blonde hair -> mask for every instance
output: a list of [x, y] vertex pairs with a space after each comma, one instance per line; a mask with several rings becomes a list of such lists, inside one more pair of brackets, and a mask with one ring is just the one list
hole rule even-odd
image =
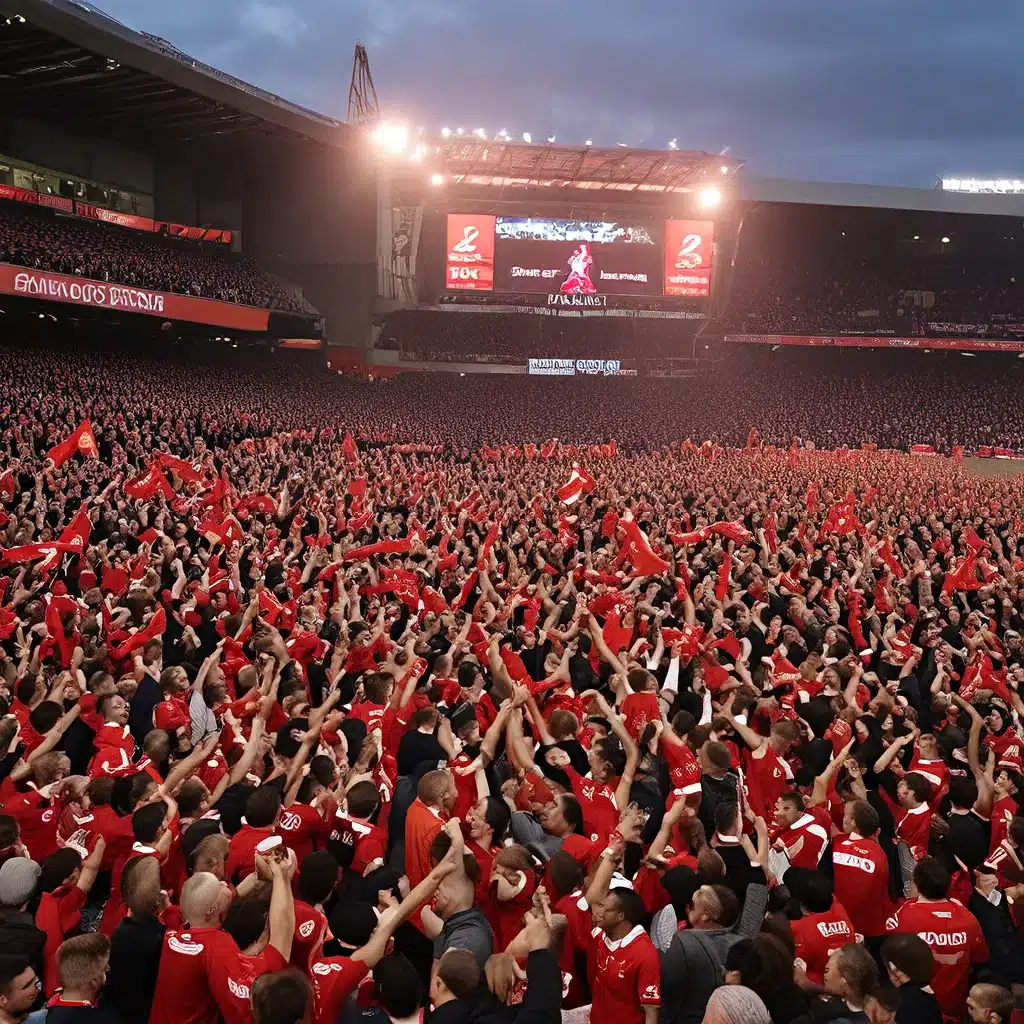
[[102, 972], [109, 958], [110, 948], [110, 940], [100, 932], [92, 932], [73, 937], [63, 942], [57, 950], [57, 966], [61, 984], [64, 989], [79, 990], [88, 987]]

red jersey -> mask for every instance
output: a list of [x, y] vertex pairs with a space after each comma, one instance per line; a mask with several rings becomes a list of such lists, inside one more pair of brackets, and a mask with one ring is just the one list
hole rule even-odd
[[986, 866], [995, 869], [997, 876], [999, 888], [1004, 889], [1009, 886], [1019, 884], [1024, 878], [1024, 864], [1008, 840], [1004, 839], [989, 855], [985, 862]]
[[587, 957], [593, 944], [593, 924], [589, 905], [581, 889], [560, 898], [553, 908], [554, 912], [565, 916], [568, 923], [562, 945], [560, 964], [563, 975], [567, 973], [571, 975], [569, 994], [563, 1000], [563, 1005], [567, 1008], [582, 1005], [586, 990], [579, 975], [585, 968], [585, 962], [582, 966], [578, 961], [580, 957]]
[[832, 856], [834, 897], [846, 908], [857, 933], [870, 937], [884, 935], [890, 907], [889, 888], [889, 867], [887, 858], [876, 840], [851, 834], [850, 836], [838, 836], [834, 839]]
[[932, 788], [932, 792], [928, 802], [935, 810], [948, 789], [950, 776], [949, 769], [942, 760], [922, 760], [916, 748], [908, 771], [920, 775], [928, 781]]
[[36, 926], [47, 934], [44, 949], [44, 970], [43, 987], [45, 995], [50, 996], [61, 986], [57, 965], [57, 950], [66, 937], [76, 933], [81, 921], [81, 910], [86, 901], [86, 893], [77, 886], [64, 885], [51, 893], [42, 894], [35, 918]]
[[674, 797], [688, 797], [701, 793], [701, 769], [698, 761], [688, 745], [673, 738], [666, 738], [663, 734], [661, 746], [668, 768]]
[[149, 1024], [218, 1024], [222, 1013], [226, 1018], [237, 1010], [237, 1001], [241, 998], [228, 986], [233, 972], [238, 973], [241, 955], [233, 938], [218, 926], [212, 928], [176, 930], [170, 929], [165, 933]]
[[638, 924], [621, 939], [613, 941], [599, 928], [592, 929], [591, 953], [588, 973], [592, 987], [593, 999], [591, 1017], [593, 1021], [620, 1024], [643, 1024], [645, 1017], [643, 1006], [660, 1006], [660, 985], [661, 965], [660, 956], [645, 930]]
[[745, 768], [750, 804], [755, 813], [763, 817], [768, 824], [774, 820], [776, 803], [779, 797], [792, 787], [793, 774], [788, 764], [771, 747], [770, 742], [766, 742], [761, 749], [765, 752], [755, 757], [755, 752], [746, 752], [743, 759]]
[[296, 898], [295, 903], [295, 928], [290, 964], [306, 974], [310, 956], [323, 943], [328, 924], [326, 917], [320, 910]]
[[256, 828], [244, 823], [240, 830], [231, 838], [225, 866], [225, 878], [232, 882], [240, 881], [255, 871], [255, 851], [260, 842], [277, 833], [273, 826]]
[[36, 862], [41, 863], [58, 848], [57, 833], [59, 818], [59, 808], [56, 802], [44, 797], [35, 789], [18, 790], [8, 776], [0, 785], [0, 804], [4, 812], [17, 820], [22, 843]]
[[405, 867], [411, 889], [423, 881], [433, 868], [430, 859], [430, 848], [434, 838], [441, 829], [446, 819], [436, 810], [429, 807], [417, 798], [410, 806], [406, 816], [405, 829]]
[[782, 832], [779, 837], [786, 848], [791, 864], [798, 867], [816, 869], [819, 861], [829, 839], [829, 834], [811, 813], [804, 813], [797, 821]]
[[277, 827], [277, 832], [286, 846], [295, 851], [297, 861], [300, 865], [308, 854], [322, 847], [331, 833], [334, 824], [330, 820], [325, 821], [318, 810], [308, 805], [296, 802], [287, 808], [283, 809]]
[[906, 809], [897, 806], [895, 835], [897, 840], [905, 842], [909, 847], [914, 860], [920, 860], [927, 856], [933, 813], [927, 801], [916, 808]]
[[562, 769], [569, 777], [574, 795], [580, 803], [585, 829], [589, 837], [595, 841], [606, 842], [617, 826], [620, 815], [615, 799], [615, 786], [610, 784], [602, 785], [582, 776], [568, 765]]
[[280, 971], [287, 967], [288, 963], [274, 946], [267, 945], [262, 952], [254, 956], [247, 956], [239, 953], [236, 963], [229, 970], [227, 976], [227, 989], [230, 997], [222, 1004], [223, 1024], [252, 1024], [254, 1018], [251, 1005], [251, 987], [256, 978], [265, 973]]
[[977, 919], [956, 900], [944, 899], [935, 901], [913, 900], [900, 906], [886, 924], [887, 931], [918, 934], [929, 946], [935, 959], [930, 984], [944, 1015], [957, 1019], [962, 1015], [970, 985], [969, 977], [971, 964], [986, 961], [989, 954], [987, 944]]
[[1004, 796], [993, 804], [991, 818], [991, 833], [990, 856], [1007, 837], [1009, 825], [1017, 811], [1018, 804], [1012, 796]]
[[524, 916], [531, 908], [533, 894], [536, 889], [536, 881], [531, 871], [521, 874], [522, 887], [517, 894], [508, 900], [499, 900], [495, 888], [491, 889], [487, 913], [494, 935], [494, 948], [496, 952], [504, 951], [508, 945], [522, 930]]
[[320, 958], [313, 962], [310, 973], [315, 999], [315, 1024], [335, 1024], [340, 1018], [344, 1002], [370, 972], [366, 963], [345, 957]]
[[112, 868], [118, 859], [128, 855], [134, 841], [131, 816], [119, 816], [110, 805], [95, 805], [87, 812], [74, 813], [68, 822], [68, 831], [65, 836], [62, 819], [61, 836], [67, 840], [73, 832], [83, 829], [90, 835], [103, 836], [105, 843], [103, 858], [99, 869], [101, 872]]
[[133, 761], [135, 750], [135, 742], [128, 727], [106, 722], [97, 733], [95, 739], [96, 752], [88, 768], [88, 773], [92, 778], [106, 776], [120, 777], [132, 774], [141, 769]]
[[173, 696], [168, 699], [157, 704], [153, 711], [153, 728], [165, 730], [173, 735], [178, 728], [191, 728], [191, 716], [188, 703], [180, 697]]
[[833, 952], [843, 946], [856, 941], [855, 929], [841, 903], [836, 899], [827, 913], [807, 914], [801, 918], [790, 922], [795, 945], [795, 955], [804, 962], [807, 976], [815, 984], [822, 985], [826, 963]]
[[385, 859], [388, 838], [386, 830], [370, 823], [351, 819], [339, 810], [336, 814], [330, 836], [331, 840], [354, 848], [350, 869], [362, 875], [372, 862]]
[[627, 730], [635, 741], [639, 742], [640, 737], [649, 722], [661, 721], [661, 712], [657, 694], [653, 692], [630, 693], [622, 702], [621, 711]]
[[474, 774], [461, 775], [455, 769], [465, 769], [472, 763], [472, 759], [465, 753], [461, 751], [450, 763], [452, 777], [454, 781], [457, 793], [456, 803], [451, 815], [464, 821], [471, 808], [476, 804], [479, 798]]

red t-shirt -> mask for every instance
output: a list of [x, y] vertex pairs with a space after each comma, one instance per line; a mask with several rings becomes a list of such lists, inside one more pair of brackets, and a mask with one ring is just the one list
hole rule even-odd
[[661, 966], [660, 957], [650, 938], [641, 926], [637, 925], [621, 939], [612, 942], [600, 928], [591, 929], [592, 940], [588, 971], [593, 997], [591, 1019], [596, 1022], [613, 1022], [617, 1024], [643, 1024], [645, 1017], [643, 1006], [660, 1006], [660, 984]]
[[240, 953], [234, 966], [227, 968], [227, 986], [228, 996], [221, 1005], [224, 1024], [252, 1024], [253, 1018], [251, 1003], [251, 987], [256, 978], [265, 973], [280, 971], [287, 967], [288, 963], [274, 946], [267, 945], [262, 952], [254, 956], [247, 956]]
[[566, 765], [562, 770], [567, 774], [570, 780], [573, 792], [580, 804], [586, 832], [593, 839], [600, 842], [606, 842], [618, 824], [620, 814], [615, 799], [615, 786], [617, 782], [601, 785], [591, 779], [583, 777], [570, 766]]
[[586, 970], [585, 962], [580, 964], [580, 959], [589, 956], [594, 942], [592, 917], [590, 907], [581, 889], [563, 897], [555, 904], [554, 911], [565, 916], [568, 923], [563, 942], [560, 960], [560, 966], [563, 972], [572, 975], [568, 996], [562, 1001], [566, 1009], [583, 1004], [586, 991], [580, 973]]
[[807, 977], [817, 985], [822, 985], [826, 963], [834, 951], [856, 940], [855, 928], [839, 900], [833, 900], [832, 907], [826, 913], [810, 914], [790, 922], [795, 945], [795, 956], [805, 962]]
[[915, 860], [920, 860], [927, 856], [933, 814], [930, 805], [926, 802], [916, 808], [908, 809], [897, 807], [895, 837], [907, 844]]
[[58, 848], [57, 833], [59, 818], [57, 803], [42, 796], [34, 789], [18, 790], [8, 776], [0, 785], [0, 804], [4, 812], [17, 820], [22, 843], [36, 862], [41, 863]]
[[811, 813], [805, 813], [795, 823], [784, 830], [779, 837], [789, 852], [790, 863], [794, 866], [815, 869], [829, 840], [829, 834]]
[[255, 851], [259, 843], [271, 836], [277, 834], [273, 826], [256, 828], [244, 823], [240, 830], [231, 838], [225, 865], [225, 876], [228, 881], [239, 882], [255, 871]]
[[290, 963], [303, 972], [307, 972], [310, 956], [323, 942], [328, 923], [324, 914], [314, 907], [296, 898], [295, 903], [295, 928]]
[[523, 887], [515, 896], [508, 900], [500, 900], [497, 895], [496, 886], [490, 888], [490, 898], [487, 911], [494, 935], [494, 952], [503, 952], [522, 929], [524, 916], [531, 908], [533, 894], [536, 889], [536, 880], [531, 872], [525, 872], [526, 876], [523, 880]]
[[933, 953], [934, 963], [930, 984], [944, 1015], [957, 1019], [962, 1015], [970, 986], [970, 964], [986, 961], [989, 954], [987, 944], [977, 919], [956, 900], [945, 899], [934, 901], [910, 901], [899, 907], [886, 923], [887, 931], [917, 934], [928, 944]]
[[285, 845], [294, 850], [300, 866], [308, 854], [323, 846], [331, 832], [334, 823], [325, 820], [316, 809], [306, 804], [296, 802], [287, 808], [283, 809], [277, 827], [277, 831]]
[[320, 958], [313, 962], [310, 973], [310, 978], [313, 986], [315, 1002], [315, 1024], [335, 1024], [340, 1018], [341, 1011], [345, 1001], [369, 973], [369, 969], [366, 963], [345, 957]]
[[81, 921], [81, 910], [86, 901], [86, 893], [77, 886], [64, 885], [51, 893], [42, 894], [35, 919], [36, 926], [47, 934], [44, 949], [44, 969], [43, 988], [46, 995], [51, 995], [61, 986], [57, 965], [57, 951], [63, 940], [78, 929]]
[[1017, 811], [1017, 802], [1012, 796], [1005, 796], [994, 803], [991, 816], [991, 832], [990, 855], [1007, 836], [1009, 825]]
[[[251, 1020], [251, 1017], [238, 1017], [239, 1012], [249, 1012], [248, 988], [244, 993], [233, 976], [242, 976], [241, 955], [233, 938], [219, 926], [192, 930], [170, 929], [165, 933], [153, 1003], [149, 1024], [218, 1024], [222, 1020]], [[281, 957], [279, 969], [285, 966]]]
[[832, 854], [835, 898], [846, 908], [857, 933], [869, 937], [883, 936], [890, 906], [889, 891], [889, 867], [887, 857], [874, 839], [851, 836], [836, 836]]
[[698, 760], [686, 743], [667, 738], [663, 734], [661, 747], [668, 767], [674, 797], [687, 797], [701, 793], [701, 770]]
[[173, 735], [178, 728], [191, 728], [191, 716], [188, 704], [182, 698], [174, 696], [157, 704], [153, 711], [153, 722], [154, 728], [165, 730]]
[[630, 693], [622, 702], [621, 711], [627, 730], [635, 741], [639, 742], [640, 737], [649, 722], [661, 721], [661, 712], [657, 694], [653, 692]]
[[753, 752], [745, 752], [744, 759], [751, 808], [770, 824], [774, 819], [777, 800], [785, 792], [793, 786], [792, 773], [787, 763], [775, 752], [769, 742], [764, 745], [764, 753], [759, 757], [755, 757]]
[[445, 820], [438, 812], [430, 808], [417, 798], [411, 805], [407, 813], [405, 825], [405, 865], [410, 887], [414, 889], [432, 870], [430, 855], [430, 848], [434, 838], [441, 829]]

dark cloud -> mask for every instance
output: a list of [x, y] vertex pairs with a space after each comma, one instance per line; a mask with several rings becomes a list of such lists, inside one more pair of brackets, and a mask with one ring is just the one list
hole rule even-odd
[[444, 125], [558, 135], [559, 141], [662, 147], [673, 137], [683, 146], [718, 151], [727, 146], [758, 175], [929, 186], [942, 173], [1024, 174], [1024, 133], [1017, 113], [1024, 86], [1015, 47], [1024, 25], [1024, 10], [1013, 4], [872, 0], [847, 5], [818, 0], [745, 0], [694, 4], [649, 0], [630, 5], [603, 0], [572, 4], [522, 0], [507, 5], [465, 0], [240, 0], [229, 3], [194, 0], [142, 6], [135, 0], [106, 0], [104, 9], [132, 26], [161, 35], [192, 55], [281, 95], [338, 117], [345, 114], [352, 47], [360, 39], [366, 46], [385, 113], [436, 129]]

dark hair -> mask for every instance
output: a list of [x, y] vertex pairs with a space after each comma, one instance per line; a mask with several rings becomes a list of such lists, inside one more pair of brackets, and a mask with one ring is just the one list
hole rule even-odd
[[863, 837], [869, 837], [874, 835], [878, 832], [880, 825], [879, 814], [867, 801], [857, 800], [852, 802], [852, 813], [854, 824], [858, 834]]
[[553, 903], [579, 888], [585, 877], [584, 869], [577, 859], [565, 850], [559, 850], [550, 859], [546, 867], [546, 874], [552, 890]]
[[910, 982], [916, 985], [927, 985], [930, 980], [934, 965], [933, 953], [927, 943], [918, 934], [897, 932], [886, 937], [881, 947], [881, 959], [883, 966], [892, 965], [908, 976]]
[[161, 802], [143, 805], [132, 814], [132, 828], [135, 839], [141, 843], [151, 843], [155, 841], [163, 824], [166, 810], [165, 805]]
[[0, 956], [0, 993], [6, 992], [17, 977], [21, 975], [25, 970], [33, 967], [29, 957], [21, 955], [5, 955]]
[[72, 847], [65, 847], [55, 851], [43, 861], [37, 887], [38, 893], [51, 893], [62, 885], [82, 864], [82, 855]]
[[184, 818], [190, 818], [198, 811], [207, 795], [207, 790], [200, 779], [191, 778], [182, 783], [176, 798], [180, 816]]
[[616, 737], [608, 736], [595, 740], [592, 747], [601, 758], [611, 766], [614, 775], [621, 776], [625, 769], [627, 760], [625, 751], [621, 743]]
[[35, 731], [41, 735], [50, 731], [62, 717], [63, 709], [61, 705], [55, 701], [45, 700], [32, 709], [29, 715], [29, 723]]
[[258, 828], [266, 827], [272, 824], [282, 805], [282, 797], [280, 792], [275, 786], [258, 786], [248, 796], [245, 803], [245, 817], [248, 824], [253, 827]]
[[377, 1000], [381, 1006], [390, 1016], [402, 1019], [413, 1016], [423, 1000], [423, 984], [417, 972], [409, 960], [403, 954], [393, 954], [383, 958], [372, 971]]
[[793, 866], [786, 871], [785, 883], [792, 896], [813, 913], [825, 913], [831, 908], [833, 901], [833, 888], [831, 880], [822, 872], [812, 869]]
[[803, 796], [797, 791], [787, 791], [781, 795], [781, 799], [795, 809], [802, 812], [804, 809], [804, 803]]
[[380, 805], [380, 794], [376, 785], [368, 779], [354, 784], [345, 796], [349, 812], [357, 818], [370, 818]]
[[949, 781], [948, 793], [951, 804], [957, 808], [965, 809], [973, 808], [978, 798], [978, 789], [977, 784], [973, 778], [954, 776]]
[[437, 962], [436, 971], [439, 978], [457, 999], [464, 999], [470, 996], [477, 988], [480, 982], [480, 969], [474, 954], [468, 950], [453, 948], [446, 951]]
[[484, 819], [493, 832], [494, 843], [500, 843], [504, 838], [511, 820], [511, 813], [506, 803], [500, 798], [488, 795], [485, 799]]
[[912, 880], [919, 894], [926, 899], [936, 900], [946, 898], [951, 880], [948, 870], [934, 857], [926, 857], [917, 863], [913, 871]]
[[578, 800], [574, 795], [566, 793], [559, 796], [557, 802], [564, 818], [575, 834], [586, 835], [583, 816], [582, 808]]
[[866, 947], [858, 943], [851, 943], [842, 947], [838, 952], [838, 967], [839, 973], [853, 991], [854, 996], [861, 1001], [876, 990], [879, 984], [879, 976], [878, 967], [873, 957]]
[[289, 968], [279, 972], [259, 975], [251, 985], [251, 998], [254, 1024], [303, 1024], [312, 1004], [313, 993], [310, 981], [303, 972], [295, 968]]
[[903, 781], [905, 785], [915, 797], [919, 801], [923, 802], [927, 801], [930, 797], [932, 790], [930, 783], [920, 774], [915, 772], [910, 772], [904, 776]]
[[330, 895], [338, 881], [339, 865], [333, 854], [326, 850], [321, 850], [308, 853], [301, 863], [297, 885], [297, 892], [300, 899], [312, 905], [324, 902]]
[[9, 815], [4, 814], [0, 814], [0, 850], [8, 849], [18, 841], [20, 834], [20, 828], [17, 819]]
[[223, 929], [228, 932], [242, 951], [259, 940], [265, 929], [269, 910], [269, 899], [259, 896], [234, 898], [228, 909], [223, 922]]
[[729, 771], [732, 765], [731, 756], [729, 749], [725, 744], [718, 741], [708, 741], [704, 746], [704, 752], [706, 757], [715, 769], [724, 772]]
[[379, 705], [387, 701], [390, 689], [395, 681], [388, 673], [375, 672], [366, 676], [363, 680], [363, 690], [366, 697], [371, 703]]
[[713, 816], [715, 829], [720, 832], [733, 828], [736, 823], [736, 818], [738, 811], [738, 804], [730, 800], [718, 803], [715, 807]]

